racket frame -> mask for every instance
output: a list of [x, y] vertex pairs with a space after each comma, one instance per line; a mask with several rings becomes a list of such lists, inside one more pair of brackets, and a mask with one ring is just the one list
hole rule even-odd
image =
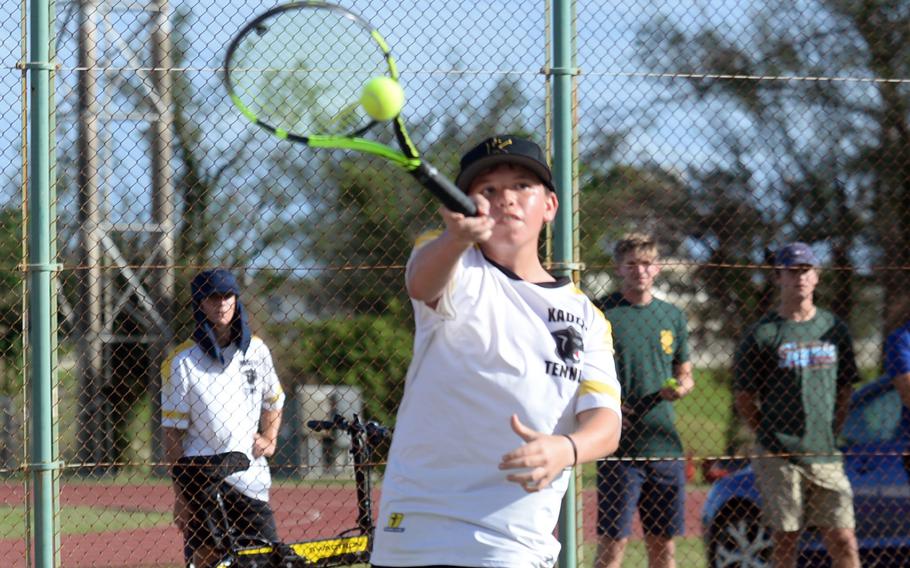
[[417, 149], [406, 130], [404, 120], [400, 113], [392, 121], [400, 151], [378, 142], [360, 136], [377, 124], [375, 120], [351, 134], [343, 135], [330, 135], [322, 134], [302, 135], [267, 123], [242, 102], [233, 87], [230, 75], [231, 58], [245, 37], [256, 30], [264, 21], [282, 12], [303, 9], [324, 9], [334, 11], [362, 27], [370, 36], [379, 49], [387, 64], [390, 78], [398, 81], [399, 76], [396, 62], [387, 43], [378, 30], [362, 17], [338, 5], [320, 1], [299, 1], [279, 5], [267, 10], [245, 24], [228, 45], [222, 70], [223, 82], [231, 101], [241, 114], [251, 122], [280, 139], [301, 143], [317, 148], [352, 150], [385, 158], [411, 174], [449, 209], [470, 216], [476, 216], [476, 206], [470, 198], [449, 180], [442, 176], [437, 169], [421, 159]]

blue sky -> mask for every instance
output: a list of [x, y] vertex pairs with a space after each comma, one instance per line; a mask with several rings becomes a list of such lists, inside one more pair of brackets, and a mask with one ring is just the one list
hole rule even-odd
[[0, 50], [2, 54], [0, 61], [0, 96], [3, 104], [0, 114], [0, 152], [3, 166], [0, 170], [0, 203], [7, 201], [11, 193], [15, 194], [17, 184], [21, 183], [21, 178], [18, 174], [20, 161], [18, 147], [21, 143], [21, 137], [19, 136], [22, 107], [20, 100], [20, 82], [21, 72], [15, 68], [21, 57], [21, 45], [20, 8], [16, 3], [7, 1], [0, 3]]
[[[521, 81], [531, 102], [525, 114], [533, 128], [543, 127], [545, 79], [540, 72], [546, 61], [545, 1], [507, 0], [467, 3], [456, 0], [418, 0], [407, 3], [354, 0], [343, 4], [372, 22], [387, 38], [400, 65], [402, 82], [408, 95], [404, 116], [445, 115], [467, 98], [480, 108], [499, 79], [506, 74]], [[691, 30], [709, 21], [734, 31], [750, 25], [748, 3], [709, 0], [659, 3], [640, 1], [621, 3], [603, 0], [578, 3], [579, 118], [582, 144], [589, 143], [598, 132], [625, 129], [632, 133], [623, 155], [629, 161], [653, 159], [669, 167], [690, 162], [716, 160], [711, 143], [712, 127], [700, 108], [681, 106], [666, 112], [655, 109], [651, 101], [680, 86], [680, 81], [630, 76], [645, 71], [635, 54], [634, 37], [641, 24], [661, 15], [687, 23]], [[241, 145], [260, 145], [263, 153], [284, 148], [259, 133], [251, 134], [247, 125], [224, 100], [218, 74], [224, 47], [233, 33], [265, 5], [257, 1], [171, 0], [172, 11], [192, 8], [193, 25], [188, 37], [191, 48], [187, 72], [203, 102], [197, 118], [205, 130], [202, 153], [208, 167], [214, 167]], [[149, 210], [148, 152], [142, 137], [143, 120], [106, 121], [102, 176], [112, 221], [142, 220]], [[2, 199], [16, 198], [19, 157], [19, 72], [13, 69], [19, 58], [18, 6], [6, 1], [0, 8], [3, 23], [3, 70], [0, 88], [4, 103], [0, 126], [0, 150], [4, 158]], [[58, 3], [59, 59], [62, 70], [58, 77], [58, 137], [61, 154], [75, 141], [75, 20], [70, 1]], [[118, 33], [102, 36], [105, 41], [115, 36], [137, 38], [130, 43], [137, 47], [145, 38], [141, 12], [113, 11], [105, 21]], [[130, 67], [119, 46], [105, 43], [101, 51], [109, 66]], [[106, 110], [126, 111], [122, 101], [112, 100]], [[240, 190], [243, 180], [231, 180], [230, 185]]]

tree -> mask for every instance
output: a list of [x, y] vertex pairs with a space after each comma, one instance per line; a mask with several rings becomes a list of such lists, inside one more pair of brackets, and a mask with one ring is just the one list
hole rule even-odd
[[[679, 73], [689, 77], [687, 100], [710, 105], [721, 146], [720, 170], [740, 173], [729, 177], [746, 181], [749, 194], [759, 197], [765, 231], [756, 235], [758, 248], [797, 238], [826, 245], [836, 270], [825, 274], [826, 293], [834, 310], [843, 316], [855, 316], [854, 303], [861, 295], [854, 289], [860, 282], [853, 267], [888, 266], [874, 275], [885, 295], [882, 333], [907, 317], [908, 271], [890, 269], [907, 266], [910, 255], [910, 131], [907, 124], [907, 89], [891, 80], [906, 76], [910, 62], [906, 43], [910, 32], [910, 15], [899, 2], [820, 0], [809, 12], [804, 3], [772, 2], [758, 7], [749, 30], [737, 38], [709, 24], [691, 33], [668, 19], [657, 19], [640, 31], [640, 51], [643, 61], [656, 72]], [[734, 197], [738, 185], [720, 191]], [[669, 107], [683, 103], [679, 98], [663, 102]], [[758, 249], [749, 256], [760, 259]]]
[[607, 134], [602, 141], [583, 156], [581, 178], [581, 246], [583, 262], [592, 270], [613, 268], [612, 246], [624, 234], [631, 231], [643, 231], [655, 236], [669, 262], [696, 263], [689, 248], [693, 242], [702, 244], [707, 253], [698, 268], [692, 271], [693, 278], [676, 279], [669, 282], [675, 292], [695, 297], [698, 292], [706, 293], [713, 301], [696, 303], [687, 307], [697, 322], [713, 322], [717, 325], [699, 325], [692, 329], [692, 337], [708, 341], [721, 337], [736, 337], [745, 321], [730, 314], [753, 313], [765, 293], [761, 280], [756, 280], [749, 271], [729, 269], [732, 265], [754, 263], [754, 252], [766, 242], [768, 230], [759, 204], [751, 193], [749, 174], [745, 169], [673, 172], [653, 163], [634, 165], [618, 161], [615, 155], [622, 141]]
[[[770, 308], [772, 287], [767, 270], [755, 270], [754, 266], [771, 262], [767, 250], [795, 238], [817, 244], [834, 270], [825, 270], [819, 291], [820, 301], [849, 321], [856, 337], [883, 335], [910, 316], [910, 273], [905, 269], [910, 258], [910, 141], [906, 85], [893, 79], [906, 77], [910, 66], [910, 13], [902, 3], [873, 0], [820, 0], [808, 3], [779, 1], [754, 4], [746, 26], [722, 26], [712, 19], [699, 27], [675, 18], [652, 18], [638, 33], [638, 55], [648, 69], [686, 84], [653, 101], [657, 112], [692, 114], [698, 108], [708, 124], [702, 156], [676, 167], [689, 202], [678, 216], [688, 217], [684, 231], [690, 250], [701, 251], [694, 284], [706, 291], [709, 302], [693, 307], [702, 319], [707, 313], [722, 322], [718, 338], [738, 337], [742, 325]], [[884, 310], [879, 318], [872, 314], [871, 286], [874, 282], [884, 295]], [[737, 428], [732, 423], [728, 434], [733, 445]]]
[[[385, 314], [403, 302], [403, 268], [417, 235], [429, 228], [438, 228], [437, 203], [412, 177], [378, 158], [340, 152], [331, 156], [335, 160], [303, 161], [295, 154], [275, 154], [273, 169], [283, 172], [283, 177], [300, 180], [300, 191], [307, 205], [294, 220], [294, 231], [303, 235], [304, 264], [315, 262], [324, 267], [315, 272], [322, 285], [310, 288], [309, 305], [320, 306], [323, 313]], [[458, 157], [470, 144], [493, 133], [502, 131], [523, 132], [528, 130], [520, 111], [527, 102], [515, 80], [504, 78], [495, 87], [482, 112], [473, 112], [465, 106], [461, 113], [452, 113], [443, 118], [431, 115], [418, 118], [409, 126], [431, 162], [452, 178], [456, 172]], [[395, 145], [391, 131], [378, 133], [384, 143]], [[432, 130], [440, 131], [433, 142], [426, 142]]]
[[354, 386], [360, 388], [364, 396], [366, 416], [392, 426], [399, 399], [403, 391], [404, 381], [411, 354], [412, 337], [409, 329], [402, 327], [395, 317], [375, 316], [356, 316], [349, 319], [331, 319], [320, 322], [297, 321], [289, 329], [275, 329], [275, 335], [282, 337], [284, 376], [289, 377], [285, 388], [308, 383]]

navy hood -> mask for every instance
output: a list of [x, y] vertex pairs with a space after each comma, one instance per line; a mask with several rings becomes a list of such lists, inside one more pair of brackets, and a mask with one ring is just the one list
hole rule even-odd
[[205, 298], [214, 294], [233, 294], [236, 298], [236, 306], [235, 313], [231, 326], [231, 343], [235, 343], [244, 354], [248, 350], [251, 339], [251, 333], [248, 323], [247, 315], [243, 307], [240, 297], [240, 289], [236, 279], [231, 272], [225, 269], [214, 269], [201, 272], [191, 281], [191, 298], [195, 327], [193, 334], [193, 339], [205, 353], [222, 364], [226, 363], [222, 349], [217, 342], [212, 325], [206, 317], [201, 308], [201, 303]]

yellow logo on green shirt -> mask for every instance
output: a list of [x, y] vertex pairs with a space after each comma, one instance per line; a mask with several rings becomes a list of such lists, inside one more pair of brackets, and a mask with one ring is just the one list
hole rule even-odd
[[660, 340], [661, 346], [663, 350], [666, 354], [672, 354], [673, 350], [673, 345], [674, 339], [673, 334], [671, 330], [661, 330], [660, 335]]

